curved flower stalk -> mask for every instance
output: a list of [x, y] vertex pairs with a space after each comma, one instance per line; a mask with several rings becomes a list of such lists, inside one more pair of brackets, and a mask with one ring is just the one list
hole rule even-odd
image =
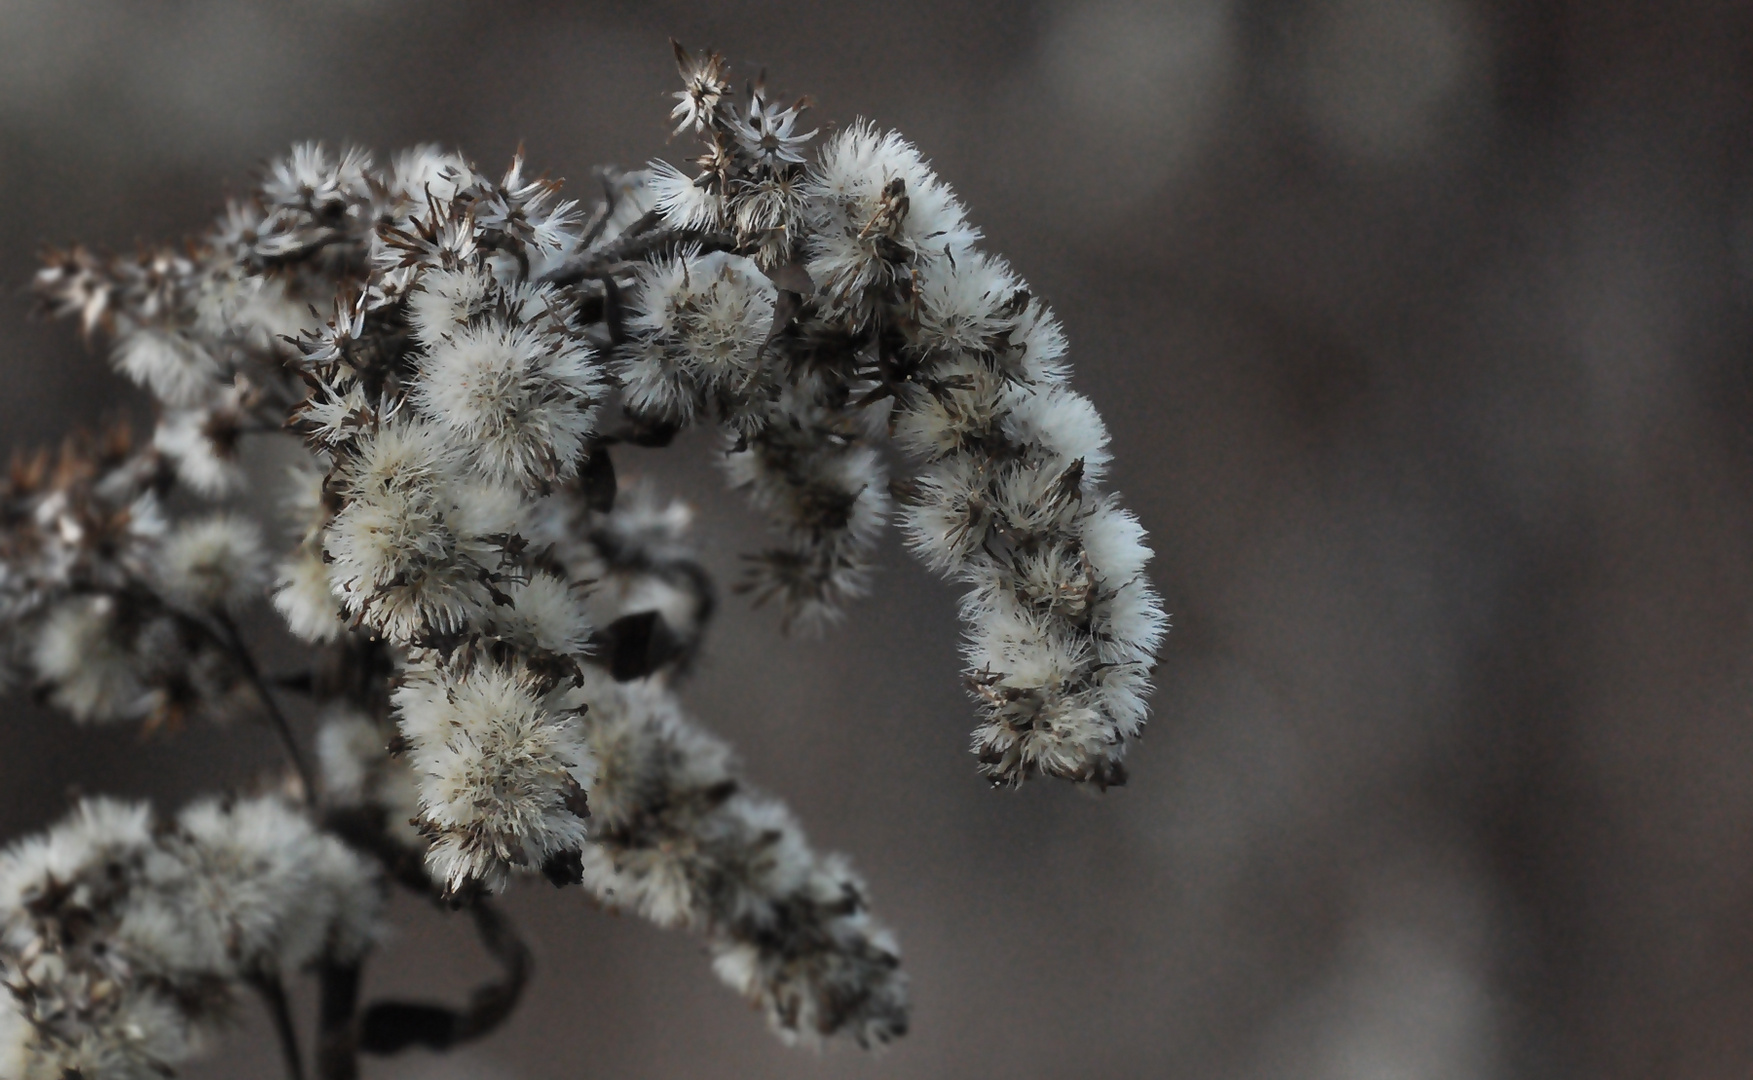
[[377, 870], [276, 796], [234, 802], [207, 800], [188, 807], [170, 824], [157, 826], [147, 806], [103, 799], [87, 800], [47, 833], [15, 844], [0, 856], [0, 1075], [26, 1080], [144, 1080], [160, 1078], [200, 1051], [244, 985], [277, 987], [281, 976], [321, 960], [356, 962], [378, 936], [381, 892]]
[[796, 295], [782, 292], [752, 258], [720, 251], [704, 254], [691, 245], [643, 269], [633, 283], [628, 323], [631, 340], [621, 348], [618, 368], [629, 412], [650, 426], [680, 426], [716, 414], [727, 434], [726, 474], [776, 526], [786, 543], [754, 557], [743, 590], [781, 603], [786, 623], [814, 627], [837, 617], [846, 602], [864, 593], [874, 548], [888, 514], [887, 479], [880, 457], [867, 442], [879, 420], [851, 407], [832, 382], [787, 370], [773, 337], [784, 299], [795, 305]]
[[[1104, 786], [1124, 782], [1123, 751], [1143, 726], [1151, 670], [1167, 621], [1143, 568], [1151, 555], [1136, 520], [1098, 488], [1109, 460], [1107, 431], [1089, 401], [1067, 387], [1066, 345], [1057, 321], [1002, 261], [982, 253], [961, 204], [908, 142], [863, 123], [841, 130], [805, 165], [803, 136], [791, 135], [796, 108], [779, 113], [758, 87], [743, 115], [730, 104], [721, 60], [678, 52], [685, 82], [676, 115], [704, 136], [707, 148], [692, 179], [670, 166], [653, 166], [654, 203], [666, 226], [690, 243], [721, 245], [753, 261], [732, 275], [730, 254], [684, 255], [640, 279], [633, 302], [637, 334], [621, 360], [630, 409], [655, 424], [687, 422], [711, 407], [737, 438], [731, 473], [793, 538], [792, 548], [763, 558], [755, 589], [783, 598], [792, 617], [816, 621], [862, 590], [867, 556], [886, 512], [880, 467], [866, 445], [875, 408], [886, 404], [888, 430], [921, 469], [898, 486], [909, 547], [929, 565], [971, 587], [963, 602], [969, 682], [983, 715], [972, 741], [988, 778], [1011, 785], [1036, 772]], [[771, 279], [773, 320], [722, 318], [720, 310], [766, 312], [764, 302], [720, 303], [757, 266]], [[704, 360], [736, 357], [732, 383], [742, 396], [724, 398], [722, 369]], [[736, 225], [757, 212], [771, 228], [751, 234]]]
[[[148, 446], [116, 437], [18, 461], [0, 492], [0, 654], [6, 670], [79, 719], [173, 727], [182, 717], [264, 709], [284, 742], [306, 810], [265, 801], [198, 806], [157, 832], [140, 809], [98, 802], [4, 861], [5, 972], [17, 1009], [0, 1008], [0, 1075], [161, 1076], [206, 1032], [233, 984], [253, 983], [274, 1007], [294, 1076], [302, 1070], [276, 976], [314, 961], [321, 986], [316, 1064], [324, 1080], [355, 1078], [357, 1054], [449, 1047], [491, 1031], [516, 1006], [532, 961], [489, 895], [533, 874], [705, 939], [720, 977], [759, 1006], [785, 1041], [883, 1043], [907, 1030], [906, 985], [895, 944], [845, 860], [813, 851], [786, 807], [746, 785], [722, 743], [686, 718], [672, 690], [698, 656], [717, 592], [687, 542], [688, 510], [619, 481], [613, 458], [620, 446], [663, 447], [690, 424], [716, 428], [725, 477], [773, 526], [735, 590], [778, 608], [784, 627], [823, 628], [870, 588], [887, 519], [899, 516], [908, 549], [965, 587], [967, 679], [982, 713], [973, 741], [986, 777], [1010, 785], [1040, 773], [1105, 786], [1122, 782], [1165, 624], [1141, 527], [1103, 488], [1109, 438], [1091, 403], [1071, 389], [1060, 326], [1007, 265], [984, 252], [960, 202], [906, 141], [860, 122], [818, 142], [803, 100], [786, 103], [759, 83], [736, 95], [721, 57], [676, 48], [683, 84], [671, 119], [704, 142], [691, 167], [602, 174], [603, 200], [588, 212], [516, 161], [495, 179], [458, 155], [424, 146], [380, 164], [365, 153], [299, 145], [201, 237], [123, 258], [51, 251], [35, 285], [43, 307], [108, 340], [113, 365], [152, 396], [158, 413]], [[293, 913], [283, 903], [363, 855], [391, 879], [468, 913], [499, 972], [463, 1006], [360, 1000], [360, 967], [376, 900], [337, 888]], [[164, 507], [236, 492], [256, 440], [292, 431], [309, 453], [284, 484], [291, 534], [271, 551], [256, 524], [224, 509], [175, 519]], [[271, 675], [247, 649], [236, 618], [265, 597], [303, 648], [309, 667]], [[201, 904], [211, 891], [231, 936], [147, 924], [170, 900]], [[318, 715], [311, 775], [277, 696], [305, 692]], [[907, 474], [891, 481], [885, 442], [905, 455]]]
[[599, 762], [591, 847], [585, 849], [582, 881], [608, 904], [636, 911], [661, 925], [696, 929], [707, 936], [719, 977], [761, 1008], [781, 1038], [811, 1042], [845, 1032], [862, 1045], [889, 1041], [907, 1030], [906, 985], [894, 939], [871, 919], [864, 885], [842, 858], [817, 856], [784, 805], [753, 793], [732, 773], [725, 745], [690, 723], [661, 684], [648, 680], [618, 686], [594, 674], [591, 744]]
[[897, 442], [924, 465], [909, 486], [902, 514], [910, 548], [929, 565], [973, 587], [963, 600], [969, 680], [984, 715], [973, 741], [988, 777], [1013, 784], [1034, 771], [1105, 786], [1125, 781], [1121, 754], [1143, 725], [1150, 670], [1165, 627], [1160, 601], [1142, 571], [1150, 555], [1137, 521], [1098, 489], [1109, 461], [1107, 432], [1090, 402], [1067, 387], [1063, 337], [1053, 317], [1002, 262], [978, 252], [959, 206], [910, 145], [862, 125], [845, 130], [826, 147], [811, 181], [810, 275], [824, 282], [824, 306], [850, 328], [865, 325], [878, 337], [875, 376], [895, 401], [891, 422]]

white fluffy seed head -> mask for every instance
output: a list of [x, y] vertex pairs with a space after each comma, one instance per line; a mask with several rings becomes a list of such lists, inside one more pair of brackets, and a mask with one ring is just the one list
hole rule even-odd
[[294, 971], [323, 954], [344, 961], [359, 956], [377, 935], [381, 901], [376, 870], [333, 838], [316, 831], [302, 814], [276, 796], [237, 801], [208, 799], [188, 806], [142, 858], [116, 933], [134, 964], [171, 980], [195, 983], [206, 977], [237, 979], [259, 972]]
[[937, 177], [915, 147], [894, 131], [881, 132], [868, 122], [861, 121], [846, 127], [824, 142], [818, 163], [813, 168], [805, 191], [815, 202], [818, 228], [851, 227], [855, 233], [863, 231], [883, 210], [885, 189], [898, 179], [908, 203], [904, 213], [897, 214], [889, 232], [914, 250], [937, 253], [946, 249], [957, 258], [977, 240], [980, 233], [966, 222], [965, 211], [953, 192]]
[[725, 466], [733, 485], [747, 492], [752, 502], [786, 535], [784, 548], [763, 553], [752, 565], [753, 580], [748, 584], [759, 598], [776, 597], [783, 603], [786, 627], [815, 632], [841, 617], [845, 604], [866, 592], [873, 550], [890, 515], [885, 471], [876, 450], [860, 443], [822, 445], [760, 442], [725, 454]]
[[[100, 1080], [157, 1080], [174, 1064], [180, 1064], [200, 1054], [205, 1047], [211, 1016], [194, 1022], [167, 992], [132, 986], [120, 993], [111, 992], [100, 1013], [76, 1017], [51, 1017], [39, 1027], [25, 1013], [26, 1006], [8, 993], [0, 1012], [0, 1075], [19, 1080], [63, 1080], [70, 1076]], [[38, 988], [28, 985], [20, 989], [33, 994]]]
[[408, 299], [408, 316], [410, 324], [421, 341], [429, 343], [440, 341], [483, 314], [489, 306], [493, 283], [491, 275], [481, 268], [465, 267], [457, 269], [439, 269], [427, 271], [420, 279], [419, 287], [411, 292]]
[[350, 608], [363, 605], [375, 590], [406, 582], [433, 566], [442, 566], [454, 548], [454, 540], [443, 527], [440, 502], [436, 492], [392, 490], [356, 498], [335, 515], [325, 533], [325, 551], [331, 562], [330, 577]]
[[346, 614], [372, 627], [396, 643], [407, 644], [430, 634], [450, 634], [461, 630], [486, 609], [489, 599], [479, 580], [479, 570], [457, 560], [455, 539], [444, 526], [437, 510], [411, 508], [407, 498], [387, 497], [374, 502], [356, 501], [337, 514], [325, 535], [325, 552], [330, 556], [329, 581]]
[[0, 1074], [11, 1080], [56, 1080], [71, 1074], [102, 1080], [150, 1080], [199, 1051], [207, 1030], [226, 1015], [234, 989], [244, 978], [293, 971], [321, 956], [355, 960], [377, 937], [381, 897], [376, 870], [277, 797], [237, 801], [208, 800], [188, 807], [169, 828], [156, 827], [147, 806], [100, 799], [83, 801], [65, 821], [0, 853], [0, 966], [11, 989], [0, 1008]]
[[886, 1042], [905, 1030], [908, 1010], [905, 977], [898, 973], [899, 951], [892, 934], [875, 923], [866, 908], [864, 884], [841, 857], [832, 855], [817, 861], [798, 890], [804, 911], [833, 913], [811, 927], [823, 944], [820, 948], [765, 948], [752, 941], [722, 940], [713, 943], [714, 969], [720, 978], [765, 1013], [774, 1032], [787, 1044], [819, 1045], [828, 1035], [845, 1034], [865, 1047]]
[[1050, 309], [1040, 299], [1033, 299], [1016, 319], [1008, 339], [1012, 345], [1011, 362], [1018, 366], [1024, 381], [1039, 385], [1048, 385], [1064, 381], [1069, 375], [1069, 365], [1065, 360], [1068, 344], [1061, 325]]
[[486, 523], [484, 507], [516, 498], [508, 492], [479, 492], [480, 485], [456, 481], [456, 451], [441, 430], [425, 423], [397, 418], [362, 441], [358, 453], [337, 472], [347, 503], [327, 525], [322, 538], [330, 585], [346, 613], [401, 643], [428, 633], [452, 633], [468, 624], [489, 601], [480, 579], [480, 567], [469, 563], [471, 538], [507, 531], [503, 517]]
[[1097, 484], [1105, 473], [1111, 458], [1108, 432], [1093, 404], [1084, 396], [1061, 386], [1038, 390], [1026, 386], [1014, 397], [1003, 423], [1005, 433], [1013, 445], [1025, 448], [1038, 460], [1061, 469], [1081, 460], [1084, 482]]
[[698, 388], [690, 374], [676, 363], [664, 339], [652, 337], [630, 342], [617, 351], [616, 373], [622, 385], [623, 402], [633, 414], [651, 421], [681, 427], [694, 423], [700, 407]]
[[751, 379], [761, 348], [771, 329], [777, 290], [752, 260], [725, 252], [714, 252], [687, 260], [685, 290], [671, 301], [689, 309], [677, 343], [682, 356], [693, 365], [708, 386], [735, 385]]
[[183, 810], [166, 849], [154, 852], [145, 862], [143, 883], [121, 930], [157, 969], [179, 973], [220, 972], [234, 978], [250, 970], [292, 970], [318, 953], [334, 910], [318, 892], [308, 860], [315, 835], [307, 821], [276, 800], [252, 800], [235, 804], [206, 799]]
[[272, 162], [262, 182], [261, 193], [264, 201], [274, 207], [318, 209], [340, 205], [367, 197], [370, 191], [369, 175], [373, 165], [370, 153], [358, 147], [345, 148], [337, 157], [320, 143], [306, 142], [295, 145], [287, 155]]
[[399, 416], [382, 424], [359, 442], [354, 456], [337, 469], [337, 478], [347, 497], [368, 497], [390, 492], [411, 492], [427, 490], [450, 474], [456, 451], [442, 431], [430, 425]]
[[739, 451], [733, 448], [724, 454], [723, 465], [732, 486], [748, 493], [752, 502], [777, 525], [798, 536], [843, 535], [865, 543], [876, 539], [887, 519], [886, 475], [879, 454], [870, 446], [855, 444], [814, 449], [772, 449], [757, 445]]
[[1132, 579], [1115, 589], [1096, 606], [1091, 625], [1100, 659], [1106, 664], [1152, 665], [1166, 633], [1167, 620], [1160, 597], [1147, 580], [1140, 577]]
[[594, 843], [583, 850], [583, 883], [605, 903], [641, 914], [661, 925], [693, 928], [706, 934], [719, 976], [764, 1011], [781, 1039], [814, 1043], [838, 1034], [864, 1043], [885, 1041], [905, 1030], [907, 1004], [893, 939], [870, 918], [862, 884], [840, 858], [812, 853], [795, 820], [781, 804], [749, 793], [732, 774], [726, 745], [682, 718], [672, 695], [654, 681], [617, 684], [588, 673], [586, 691], [594, 704], [585, 721], [600, 769], [592, 798]]
[[[650, 364], [670, 364], [677, 375], [705, 393], [747, 396], [756, 388], [762, 350], [770, 333], [778, 289], [751, 259], [722, 251], [703, 255], [687, 253], [644, 266], [634, 293], [628, 324], [637, 341], [652, 342], [660, 350], [648, 356], [636, 348], [631, 355]], [[639, 372], [647, 396], [662, 397], [663, 376], [659, 372]]]
[[985, 464], [957, 454], [921, 470], [913, 477], [914, 495], [902, 504], [898, 515], [908, 548], [930, 568], [941, 573], [956, 573], [980, 551], [991, 527], [995, 512], [988, 488], [989, 474]]
[[582, 798], [594, 779], [594, 766], [576, 713], [554, 694], [542, 692], [535, 678], [523, 667], [480, 663], [459, 672], [437, 669], [411, 674], [394, 698], [413, 769], [419, 782], [422, 828], [432, 838], [427, 857], [429, 871], [451, 892], [476, 881], [490, 888], [501, 887], [513, 866], [537, 870], [551, 857], [582, 848], [586, 834]]
[[322, 644], [335, 640], [345, 627], [341, 605], [331, 591], [328, 566], [323, 562], [320, 546], [304, 544], [277, 565], [272, 603], [286, 621], [289, 630], [298, 638], [312, 644]]
[[316, 322], [307, 305], [291, 298], [285, 278], [247, 275], [238, 268], [227, 268], [227, 272], [208, 279], [207, 286], [195, 299], [195, 329], [208, 338], [237, 340], [260, 353], [273, 353], [286, 348], [283, 339], [316, 329]]
[[76, 720], [102, 722], [139, 718], [151, 708], [151, 696], [117, 622], [117, 606], [112, 596], [100, 595], [70, 598], [52, 609], [35, 636], [31, 656], [36, 676], [50, 688], [50, 701], [71, 714]]
[[472, 476], [459, 478], [440, 475], [425, 489], [387, 489], [374, 498], [359, 498], [335, 516], [324, 535], [330, 582], [345, 611], [398, 643], [409, 644], [431, 634], [445, 635], [489, 623], [494, 599], [483, 577], [502, 565], [504, 544], [523, 522], [527, 506], [516, 487], [496, 486]]
[[209, 433], [210, 412], [201, 409], [167, 410], [154, 431], [153, 446], [174, 464], [178, 480], [200, 496], [216, 498], [239, 490], [244, 484], [245, 476], [235, 451], [216, 442]]
[[893, 435], [898, 445], [910, 454], [930, 462], [960, 451], [979, 452], [1000, 434], [1006, 410], [1019, 391], [987, 361], [964, 353], [934, 366], [932, 376], [937, 382], [936, 392], [915, 392], [905, 407], [897, 410], [893, 417]]
[[1013, 536], [1027, 536], [1039, 542], [1073, 534], [1083, 506], [1081, 468], [1075, 461], [1066, 462], [1051, 458], [1043, 463], [1021, 462], [998, 468], [989, 489], [991, 511], [995, 520]]
[[350, 439], [358, 430], [358, 417], [368, 411], [367, 395], [362, 387], [356, 383], [340, 391], [325, 390], [314, 393], [305, 399], [295, 412], [296, 420], [310, 442], [326, 447], [333, 447]]
[[179, 524], [162, 542], [154, 558], [156, 584], [161, 592], [174, 606], [199, 610], [238, 610], [262, 596], [268, 580], [268, 565], [259, 528], [253, 521], [231, 514], [220, 514]]
[[424, 211], [430, 205], [443, 205], [454, 199], [458, 191], [475, 182], [476, 176], [469, 162], [458, 153], [444, 150], [434, 144], [424, 144], [398, 154], [393, 160], [389, 178], [390, 195], [403, 205], [404, 212], [410, 215]]
[[165, 405], [175, 408], [194, 407], [215, 391], [220, 375], [220, 364], [202, 345], [189, 336], [155, 328], [143, 328], [127, 334], [117, 341], [113, 357], [116, 367], [131, 380], [147, 389]]
[[1117, 500], [1109, 496], [1083, 521], [1082, 542], [1100, 584], [1108, 589], [1117, 588], [1140, 577], [1154, 553], [1146, 543], [1145, 531], [1134, 514], [1120, 506]]
[[717, 228], [726, 222], [726, 206], [723, 197], [694, 182], [692, 178], [666, 162], [654, 161], [650, 163], [647, 184], [652, 206], [660, 212], [668, 226], [691, 231]]
[[934, 260], [960, 260], [968, 255], [979, 234], [966, 221], [962, 206], [911, 145], [894, 132], [881, 132], [861, 121], [828, 138], [804, 188], [805, 216], [811, 227], [808, 270], [836, 312], [862, 321], [872, 304], [871, 290], [883, 288], [908, 273], [897, 261], [915, 265]]
[[920, 339], [933, 353], [982, 355], [1006, 350], [1009, 334], [1016, 325], [1016, 314], [1012, 306], [1023, 285], [1002, 259], [970, 250], [954, 260], [945, 259], [932, 262], [928, 271], [919, 274]]
[[1019, 603], [1007, 588], [971, 592], [964, 600], [963, 616], [969, 628], [965, 649], [970, 669], [1004, 673], [1003, 686], [1033, 690], [1050, 689], [1074, 680], [1089, 660], [1091, 645], [1088, 638], [1048, 613], [1037, 612]]
[[512, 601], [510, 606], [497, 608], [496, 617], [503, 628], [518, 643], [561, 656], [579, 656], [589, 648], [591, 628], [582, 591], [559, 576], [545, 572], [536, 572], [526, 582], [510, 584], [505, 593]]
[[1035, 611], [1046, 612], [1071, 620], [1080, 619], [1089, 609], [1095, 598], [1096, 582], [1092, 569], [1082, 549], [1074, 543], [1055, 543], [1011, 555], [1011, 573], [1007, 579], [996, 578], [980, 583], [986, 587], [1010, 587], [1021, 601]]
[[80, 800], [73, 812], [45, 833], [26, 837], [0, 852], [0, 910], [10, 914], [19, 910], [48, 880], [77, 881], [89, 868], [108, 864], [129, 865], [152, 843], [153, 825], [150, 809], [146, 805], [101, 797]]
[[602, 374], [591, 351], [583, 344], [529, 325], [510, 326], [491, 322], [476, 326], [458, 326], [444, 336], [429, 341], [413, 391], [414, 401], [427, 421], [449, 431], [460, 444], [468, 446], [468, 464], [495, 482], [511, 482], [532, 490], [574, 475], [593, 429]]

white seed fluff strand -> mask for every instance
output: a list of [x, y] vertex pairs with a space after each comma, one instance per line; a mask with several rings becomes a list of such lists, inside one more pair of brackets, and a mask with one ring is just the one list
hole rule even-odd
[[773, 1028], [784, 1040], [812, 1042], [843, 1035], [863, 1045], [886, 1042], [906, 1032], [906, 983], [894, 938], [871, 918], [863, 883], [842, 858], [815, 854], [784, 805], [749, 791], [733, 773], [725, 745], [689, 722], [657, 679], [619, 685], [593, 675], [587, 727], [600, 772], [593, 793], [592, 846], [585, 848], [584, 883], [608, 905], [634, 911], [664, 926], [690, 928], [707, 936], [719, 976], [763, 1010]]

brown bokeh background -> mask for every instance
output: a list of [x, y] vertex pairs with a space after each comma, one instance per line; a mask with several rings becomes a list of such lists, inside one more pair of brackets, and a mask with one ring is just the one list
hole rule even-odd
[[[527, 885], [508, 901], [539, 953], [539, 978], [508, 1028], [465, 1054], [366, 1062], [378, 1078], [1111, 1077], [1487, 1080], [1491, 1078], [1743, 1077], [1753, 1074], [1753, 340], [1753, 6], [1702, 0], [1041, 0], [1031, 3], [490, 3], [14, 0], [0, 9], [0, 433], [23, 446], [142, 403], [64, 326], [29, 322], [23, 291], [38, 244], [78, 239], [113, 248], [197, 230], [263, 159], [295, 140], [452, 144], [495, 166], [524, 141], [535, 163], [585, 184], [592, 164], [688, 153], [663, 139], [672, 34], [815, 99], [820, 120], [873, 118], [914, 138], [1069, 329], [1079, 385], [1112, 425], [1116, 484], [1152, 532], [1173, 623], [1148, 736], [1132, 755], [1132, 785], [1098, 798], [1052, 783], [988, 792], [964, 747], [972, 711], [958, 684], [953, 593], [889, 546], [877, 592], [824, 640], [784, 640], [769, 613], [729, 601], [686, 699], [737, 746], [755, 780], [791, 801], [820, 845], [852, 853], [902, 940], [917, 999], [914, 1033], [888, 1053], [786, 1051], [710, 973], [697, 942], [594, 910], [578, 892]], [[249, 778], [272, 761], [270, 740], [248, 723], [143, 741], [127, 730], [81, 730], [18, 699], [0, 721], [0, 836], [37, 828], [64, 810], [69, 787], [177, 800]], [[461, 996], [487, 964], [460, 924], [409, 901], [370, 976], [371, 992]], [[691, 499], [721, 581], [761, 529], [717, 484], [705, 439], [622, 464]], [[198, 1079], [275, 1076], [269, 1029], [249, 1008]]]

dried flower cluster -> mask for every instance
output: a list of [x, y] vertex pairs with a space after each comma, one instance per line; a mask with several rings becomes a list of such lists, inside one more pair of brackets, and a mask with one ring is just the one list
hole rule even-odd
[[67, 820], [0, 855], [0, 980], [13, 998], [0, 1012], [0, 1075], [19, 1080], [63, 1080], [67, 1077], [159, 1077], [190, 1056], [231, 1007], [234, 987], [249, 982], [277, 994], [281, 973], [296, 971], [320, 956], [346, 961], [361, 957], [375, 937], [381, 901], [380, 875], [374, 865], [333, 837], [317, 831], [302, 813], [274, 796], [237, 802], [207, 801], [190, 806], [166, 827], [156, 827], [148, 807], [100, 799], [82, 802]]
[[[280, 793], [195, 806], [161, 829], [144, 809], [96, 800], [0, 859], [0, 1076], [160, 1076], [188, 1055], [243, 983], [260, 989], [276, 1012], [294, 1074], [303, 1064], [278, 988], [281, 973], [314, 966], [324, 993], [316, 1061], [323, 1077], [354, 1076], [356, 1053], [454, 1045], [491, 1029], [516, 1003], [530, 960], [489, 898], [519, 873], [582, 886], [603, 903], [704, 935], [720, 977], [761, 1007], [786, 1040], [885, 1042], [907, 1029], [906, 988], [893, 938], [871, 915], [864, 884], [841, 857], [816, 854], [788, 810], [739, 778], [724, 745], [686, 718], [675, 697], [717, 601], [691, 550], [686, 507], [616, 481], [613, 446], [664, 446], [686, 425], [717, 426], [727, 480], [772, 522], [776, 538], [736, 588], [779, 607], [786, 626], [822, 627], [869, 588], [874, 553], [891, 515], [923, 561], [965, 585], [968, 679], [982, 711], [974, 749], [995, 784], [1043, 774], [1106, 786], [1122, 781], [1164, 624], [1138, 522], [1100, 490], [1108, 436], [1090, 402], [1070, 389], [1059, 324], [1002, 261], [981, 252], [961, 205], [909, 143], [860, 123], [823, 139], [761, 83], [736, 96], [721, 58], [676, 48], [683, 81], [671, 119], [705, 145], [694, 167], [603, 173], [604, 199], [588, 211], [516, 161], [496, 178], [457, 155], [424, 146], [381, 165], [364, 153], [298, 146], [201, 238], [127, 258], [51, 252], [35, 286], [44, 306], [108, 342], [116, 369], [154, 396], [159, 416], [149, 444], [135, 448], [121, 432], [17, 461], [0, 493], [0, 655], [6, 671], [82, 721], [140, 721], [152, 727], [259, 712], [281, 737], [296, 773]], [[357, 1000], [359, 967], [375, 934], [380, 880], [395, 880], [468, 911], [501, 973], [463, 1008]], [[180, 512], [245, 485], [253, 445], [291, 431], [306, 451], [282, 497], [292, 529], [282, 547], [236, 512]], [[310, 657], [309, 670], [269, 678], [234, 618], [266, 597]], [[317, 714], [313, 770], [278, 698], [306, 694]], [[889, 480], [884, 439], [913, 462], [910, 478]], [[169, 905], [199, 903], [202, 917], [172, 925]]]

